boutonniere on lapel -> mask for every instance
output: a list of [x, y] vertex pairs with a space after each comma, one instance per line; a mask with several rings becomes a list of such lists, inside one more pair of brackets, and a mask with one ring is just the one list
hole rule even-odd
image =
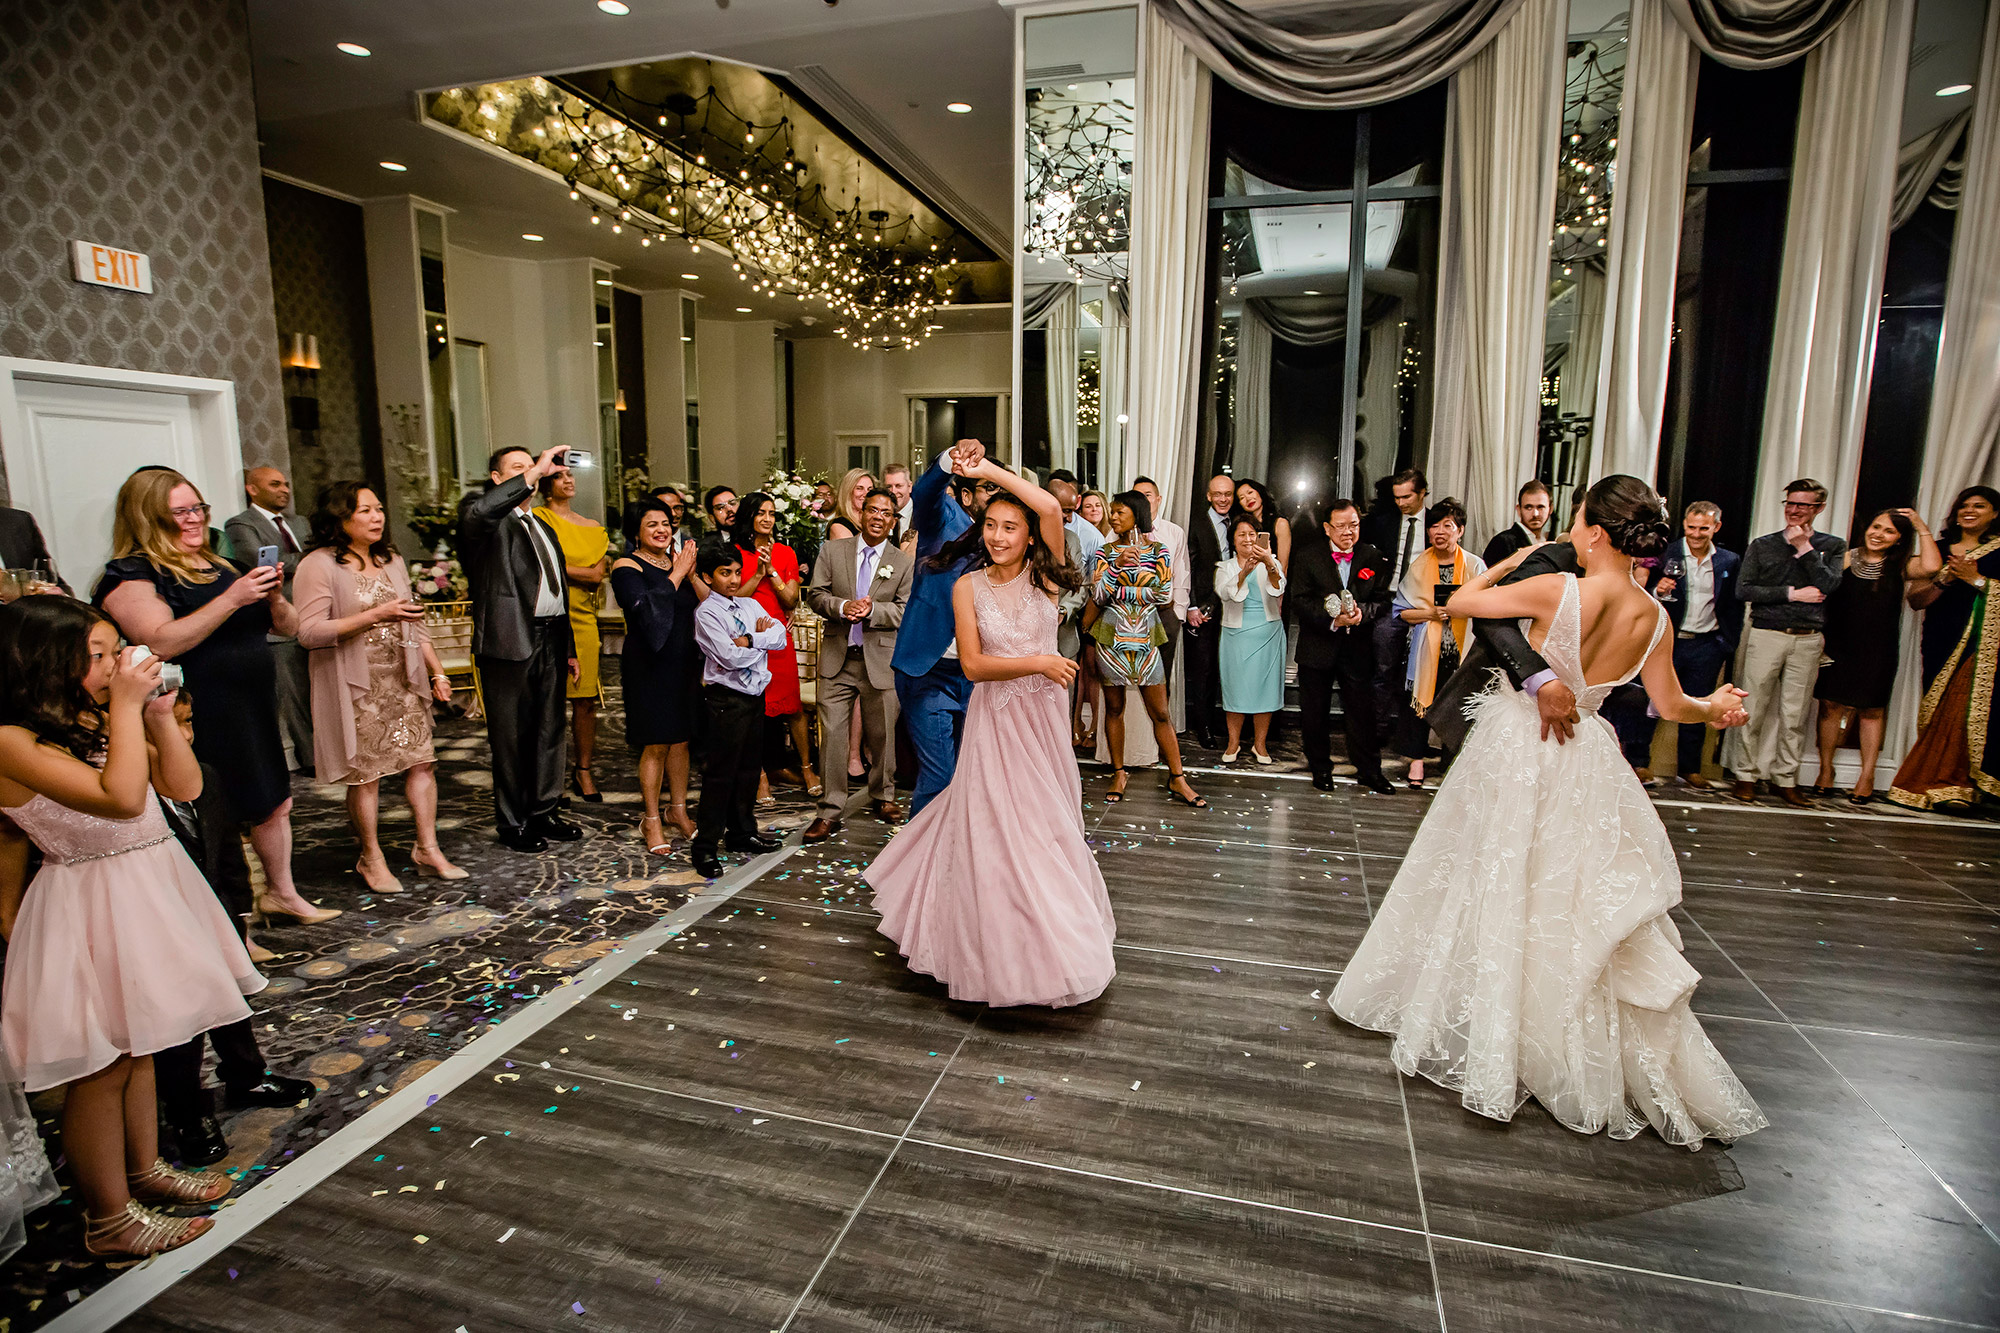
[[894, 572], [893, 566], [887, 564], [883, 564], [878, 567], [873, 577], [878, 580], [890, 577]]
[[1363, 580], [1367, 580], [1374, 577], [1375, 572], [1372, 568], [1364, 567], [1357, 572], [1357, 577]]

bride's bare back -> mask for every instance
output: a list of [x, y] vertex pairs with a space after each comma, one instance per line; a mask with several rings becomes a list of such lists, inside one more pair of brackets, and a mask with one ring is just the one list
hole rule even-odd
[[[1659, 604], [1626, 573], [1608, 569], [1594, 577], [1579, 576], [1578, 588], [1581, 643], [1579, 668], [1586, 683], [1625, 680], [1641, 667], [1641, 657], [1653, 643]], [[1527, 638], [1538, 652], [1542, 650], [1561, 602], [1563, 574], [1537, 575], [1517, 586], [1546, 583], [1550, 590], [1550, 605], [1546, 614], [1536, 614]]]

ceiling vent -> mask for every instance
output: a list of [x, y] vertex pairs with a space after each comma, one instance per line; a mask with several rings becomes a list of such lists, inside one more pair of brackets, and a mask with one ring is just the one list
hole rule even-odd
[[1085, 68], [1080, 62], [1034, 68], [1025, 71], [1026, 80], [1031, 83], [1035, 83], [1065, 78], [1079, 78], [1085, 74]]

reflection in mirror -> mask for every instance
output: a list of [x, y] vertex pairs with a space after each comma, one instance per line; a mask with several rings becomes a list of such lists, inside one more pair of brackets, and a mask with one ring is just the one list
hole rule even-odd
[[1586, 483], [1603, 334], [1607, 251], [1618, 127], [1627, 53], [1628, 13], [1613, 0], [1573, 6], [1549, 273], [1537, 476], [1551, 482], [1554, 513], [1565, 513], [1575, 486]]
[[1024, 19], [1022, 34], [1025, 73], [1020, 272], [1021, 278], [1022, 381], [1019, 393], [1021, 464], [1041, 471], [1068, 469], [1089, 485], [1123, 484], [1127, 373], [1129, 214], [1135, 127], [1136, 9], [1127, 7]]

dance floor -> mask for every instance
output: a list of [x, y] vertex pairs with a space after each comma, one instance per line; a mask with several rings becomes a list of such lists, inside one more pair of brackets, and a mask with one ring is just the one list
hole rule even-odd
[[1648, 1134], [1624, 1143], [1563, 1130], [1530, 1103], [1507, 1127], [1471, 1115], [1431, 1083], [1394, 1074], [1384, 1040], [1335, 1021], [1324, 998], [1390, 882], [1429, 797], [1316, 791], [1296, 778], [1256, 772], [1205, 775], [1211, 812], [1173, 806], [1143, 772], [1123, 805], [1104, 805], [1102, 772], [1088, 774], [1086, 817], [1119, 919], [1118, 976], [1101, 1000], [1071, 1011], [986, 1011], [909, 972], [875, 927], [860, 873], [889, 830], [859, 817], [834, 842], [765, 856], [694, 897], [663, 896], [663, 916], [490, 1024], [230, 1204], [211, 1239], [118, 1277], [45, 1327], [144, 1330], [1014, 1330], [1872, 1330], [2000, 1325], [2000, 829], [1900, 819], [1661, 803], [1688, 883], [1677, 918], [1702, 982], [1696, 1009], [1773, 1124], [1735, 1147], [1679, 1151]]

